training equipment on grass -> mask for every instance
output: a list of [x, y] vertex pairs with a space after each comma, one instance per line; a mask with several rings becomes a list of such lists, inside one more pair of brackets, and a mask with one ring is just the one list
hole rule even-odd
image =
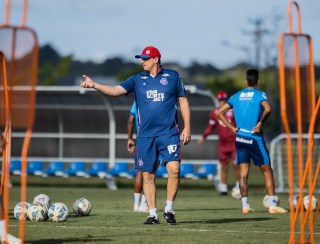
[[298, 194], [297, 194], [293, 196], [293, 199], [291, 203], [290, 202], [290, 197], [289, 200], [289, 205], [291, 205], [292, 204], [295, 210], [297, 208], [299, 196]]
[[67, 207], [64, 203], [59, 203], [59, 202], [57, 203], [53, 203], [50, 207], [48, 213], [48, 220], [54, 222], [63, 222], [67, 220], [69, 215], [69, 211]]
[[[313, 195], [311, 199], [312, 203], [311, 204], [311, 209], [312, 211], [316, 210], [317, 205], [318, 201]], [[308, 208], [309, 203], [310, 199], [309, 195], [305, 196], [303, 199], [304, 209], [307, 210]]]
[[39, 222], [48, 220], [47, 219], [47, 211], [45, 207], [43, 205], [39, 204], [33, 204], [28, 208], [28, 212], [27, 214], [28, 218], [32, 221]]
[[[7, 0], [6, 3], [4, 23], [0, 25], [0, 49], [6, 57], [7, 74], [8, 84], [10, 92], [10, 116], [12, 130], [17, 129], [21, 132], [26, 131], [22, 137], [21, 160], [21, 202], [27, 202], [27, 159], [33, 126], [35, 121], [36, 87], [38, 72], [38, 41], [36, 33], [34, 30], [26, 26], [28, 0], [24, 0], [22, 7], [22, 22], [18, 25], [14, 25], [10, 23], [10, 5], [11, 1]], [[4, 191], [4, 219], [8, 221], [8, 212], [9, 198], [7, 197], [8, 191]], [[25, 232], [25, 221], [20, 221], [19, 226], [19, 237], [24, 244]]]
[[[268, 195], [265, 195], [263, 199], [263, 205], [265, 208], [269, 208], [270, 206], [269, 200], [270, 200]], [[278, 196], [276, 194], [275, 198], [276, 206], [279, 206], [280, 202], [280, 200]]]
[[47, 212], [49, 208], [51, 203], [50, 198], [50, 197], [45, 194], [40, 194], [36, 196], [35, 195], [33, 202], [35, 204], [40, 204], [42, 205], [46, 208]]
[[[291, 0], [288, 7], [288, 13], [289, 33], [281, 33], [278, 44], [279, 49], [279, 60], [278, 64], [279, 70], [280, 112], [283, 128], [286, 134], [287, 154], [288, 190], [291, 200], [297, 188], [301, 198], [306, 187], [309, 195], [313, 195], [317, 184], [320, 167], [312, 168], [320, 165], [320, 159], [316, 152], [318, 152], [314, 145], [317, 145], [313, 136], [317, 130], [318, 126], [317, 121], [320, 111], [320, 97], [316, 103], [316, 82], [314, 69], [313, 46], [312, 39], [310, 35], [302, 33], [300, 8], [296, 1]], [[317, 215], [313, 215], [313, 210], [306, 216], [302, 208], [295, 212], [291, 207], [290, 216], [290, 231], [289, 244], [297, 243], [315, 243], [314, 238], [316, 219]], [[294, 6], [296, 10], [297, 24], [297, 31], [293, 31], [292, 16], [292, 9]], [[303, 147], [303, 134], [309, 133], [307, 147]], [[298, 135], [296, 144], [291, 140], [291, 136], [294, 132]], [[296, 233], [300, 234], [296, 240]], [[296, 165], [298, 170], [293, 169]], [[298, 220], [301, 223], [297, 224]]]
[[28, 210], [31, 205], [30, 203], [26, 202], [21, 202], [17, 203], [14, 209], [14, 217], [19, 220], [28, 220], [27, 214], [28, 212]]
[[73, 205], [73, 209], [74, 213], [78, 216], [85, 216], [90, 214], [92, 206], [90, 202], [85, 198], [80, 198], [76, 200]]
[[236, 187], [236, 186], [232, 188], [231, 192], [231, 196], [236, 199], [240, 199], [241, 197], [241, 193], [239, 187]]

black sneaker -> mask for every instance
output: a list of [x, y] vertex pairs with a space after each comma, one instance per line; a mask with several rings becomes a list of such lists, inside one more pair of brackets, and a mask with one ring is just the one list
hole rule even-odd
[[226, 192], [220, 192], [220, 195], [223, 196], [227, 196], [229, 194]]
[[164, 212], [163, 217], [166, 219], [167, 223], [172, 225], [176, 224], [175, 216], [175, 212], [171, 210], [167, 211], [169, 212]]
[[159, 219], [158, 219], [154, 216], [148, 216], [147, 220], [143, 223], [146, 224], [160, 224]]

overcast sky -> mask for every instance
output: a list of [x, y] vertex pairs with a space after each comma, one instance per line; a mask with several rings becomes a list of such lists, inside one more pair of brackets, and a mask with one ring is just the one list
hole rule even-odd
[[[49, 43], [62, 55], [73, 54], [76, 59], [83, 60], [103, 61], [104, 59], [119, 56], [134, 62], [134, 55], [141, 52], [144, 46], [149, 45], [157, 46], [161, 50], [163, 62], [176, 61], [183, 65], [187, 65], [194, 61], [211, 64], [223, 68], [244, 60], [253, 61], [254, 48], [251, 33], [254, 27], [250, 21], [259, 18], [264, 19], [264, 28], [276, 32], [265, 36], [265, 49], [271, 54], [275, 54], [279, 32], [288, 32], [288, 8], [289, 0], [199, 0], [193, 1], [189, 0], [29, 0], [29, 9], [26, 24], [36, 30], [41, 45]], [[298, 3], [301, 9], [303, 33], [310, 34], [313, 39], [315, 61], [320, 64], [320, 0], [299, 0]], [[11, 24], [20, 24], [21, 6], [22, 0], [12, 0]], [[276, 25], [275, 16], [282, 16]], [[5, 1], [1, 1], [0, 6], [3, 10]], [[296, 10], [292, 10], [295, 18]], [[296, 24], [296, 17], [292, 22]], [[249, 46], [250, 50], [245, 51]]]

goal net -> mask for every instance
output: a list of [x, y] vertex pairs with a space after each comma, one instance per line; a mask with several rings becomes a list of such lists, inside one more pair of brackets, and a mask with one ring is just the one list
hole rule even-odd
[[[274, 176], [275, 182], [276, 192], [289, 193], [288, 177], [287, 140], [287, 134], [280, 134], [271, 141], [270, 148], [270, 157], [272, 165]], [[294, 192], [298, 193], [299, 191], [298, 153], [298, 134], [290, 134], [291, 138], [292, 148], [293, 176]], [[314, 144], [312, 156], [312, 162], [313, 174], [315, 171], [320, 155], [320, 134], [314, 134]], [[308, 146], [308, 134], [302, 134], [303, 148], [303, 160], [304, 164], [303, 167], [304, 169], [307, 158]], [[317, 184], [315, 192], [320, 192], [320, 182]], [[306, 183], [305, 188], [306, 193], [309, 187]]]

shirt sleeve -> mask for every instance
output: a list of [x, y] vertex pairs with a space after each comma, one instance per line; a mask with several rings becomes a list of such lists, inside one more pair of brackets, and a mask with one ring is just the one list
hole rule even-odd
[[177, 72], [177, 87], [178, 97], [185, 97], [186, 95], [186, 93], [184, 85], [182, 80], [179, 74]]
[[232, 96], [228, 99], [227, 103], [229, 104], [230, 108], [233, 108], [234, 98], [234, 96]]
[[130, 93], [134, 92], [135, 88], [135, 75], [134, 75], [130, 77], [125, 81], [121, 83], [120, 82], [120, 86], [121, 86], [129, 93]]
[[265, 92], [262, 92], [261, 98], [261, 102], [266, 100], [267, 102], [268, 100], [268, 98]]
[[134, 102], [131, 108], [130, 113], [132, 115], [135, 117], [137, 112], [136, 107], [136, 106], [135, 102]]

